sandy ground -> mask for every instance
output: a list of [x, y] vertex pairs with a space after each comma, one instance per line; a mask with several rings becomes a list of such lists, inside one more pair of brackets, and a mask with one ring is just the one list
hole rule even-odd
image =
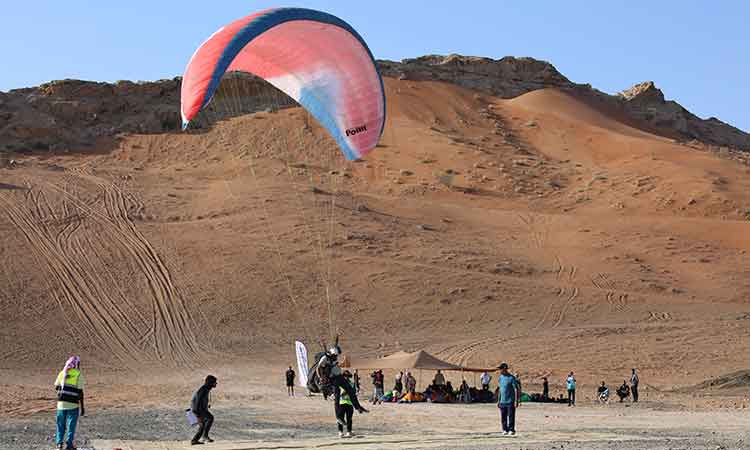
[[[491, 404], [389, 404], [372, 406], [369, 414], [355, 415], [354, 430], [357, 437], [350, 440], [338, 438], [332, 418], [332, 403], [323, 401], [319, 396], [289, 398], [280, 384], [263, 384], [268, 371], [281, 372], [279, 367], [266, 371], [219, 369], [219, 386], [214, 393], [212, 408], [216, 417], [213, 435], [216, 442], [205, 447], [221, 449], [350, 448], [375, 449], [379, 448], [554, 449], [742, 449], [748, 446], [750, 417], [744, 410], [690, 409], [665, 402], [645, 401], [638, 403], [596, 405], [584, 395], [577, 406], [572, 408], [562, 405], [523, 404], [517, 414], [517, 437], [500, 436], [497, 407]], [[93, 401], [81, 423], [78, 438], [79, 447], [138, 449], [187, 449], [191, 430], [184, 420], [182, 407], [189, 399], [192, 388], [187, 381], [178, 383], [163, 380], [146, 389], [169, 401], [150, 402], [146, 405], [131, 405], [127, 400], [117, 407], [96, 403], [99, 385], [92, 386]], [[48, 402], [46, 410], [26, 417], [5, 419], [0, 426], [0, 448], [16, 449], [50, 448], [53, 429], [53, 413]], [[185, 378], [198, 377], [199, 371]]]

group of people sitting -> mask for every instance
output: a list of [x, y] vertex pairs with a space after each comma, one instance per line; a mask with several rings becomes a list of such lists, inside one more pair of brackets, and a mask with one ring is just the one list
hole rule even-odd
[[[608, 388], [603, 380], [597, 390], [597, 400], [601, 403], [605, 404], [609, 402], [610, 394], [609, 388]], [[627, 382], [623, 380], [623, 384], [619, 386], [615, 393], [619, 397], [619, 401], [622, 403], [623, 401], [631, 396], [631, 389]]]
[[410, 372], [401, 372], [395, 376], [393, 389], [389, 391], [383, 391], [383, 376], [382, 369], [371, 373], [374, 389], [372, 403], [394, 402], [407, 403], [429, 401], [435, 403], [447, 403], [458, 402], [463, 403], [482, 402], [489, 403], [494, 401], [496, 393], [489, 390], [491, 378], [490, 374], [484, 373], [481, 379], [482, 385], [481, 389], [470, 387], [465, 378], [456, 390], [450, 381], [446, 381], [444, 374], [438, 370], [430, 385], [422, 392], [416, 392], [417, 381]]

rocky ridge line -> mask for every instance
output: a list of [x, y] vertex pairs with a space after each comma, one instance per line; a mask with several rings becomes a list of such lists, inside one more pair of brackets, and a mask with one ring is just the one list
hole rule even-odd
[[[53, 81], [36, 87], [0, 92], [0, 152], [10, 153], [45, 150], [54, 152], [65, 151], [85, 151], [101, 144], [102, 139], [112, 139], [122, 133], [159, 133], [179, 130], [181, 122], [179, 113], [180, 77], [150, 82], [119, 81], [115, 83], [105, 83], [74, 80]], [[572, 83], [550, 63], [530, 58], [507, 57], [499, 59], [453, 55], [444, 56], [430, 55], [398, 62], [378, 61], [382, 75], [403, 80], [434, 81], [446, 82], [504, 98], [512, 98], [537, 89], [558, 88], [624, 113], [635, 126], [682, 141], [750, 151], [750, 135], [715, 118], [701, 119], [673, 101], [665, 100], [663, 93], [651, 82], [641, 83], [614, 96], [595, 90], [589, 85]], [[274, 88], [252, 77], [242, 80], [256, 93], [264, 89], [270, 90], [261, 97], [277, 95]]]

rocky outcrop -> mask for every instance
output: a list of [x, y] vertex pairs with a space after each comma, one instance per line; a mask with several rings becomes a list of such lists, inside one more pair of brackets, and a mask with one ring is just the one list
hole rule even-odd
[[703, 119], [696, 116], [676, 102], [666, 100], [662, 91], [658, 89], [652, 81], [647, 81], [636, 85], [618, 94], [627, 114], [634, 118], [647, 123], [659, 129], [676, 131], [680, 137], [686, 140], [697, 140], [704, 143], [746, 150], [750, 150], [750, 136], [738, 129], [715, 118]]
[[[0, 151], [20, 152], [33, 150], [70, 151], [84, 151], [102, 143], [102, 138], [111, 139], [121, 133], [159, 133], [179, 130], [181, 121], [179, 111], [180, 77], [174, 79], [149, 82], [120, 81], [112, 84], [72, 80], [53, 81], [37, 87], [14, 90], [0, 95]], [[673, 138], [750, 151], [750, 135], [714, 118], [703, 120], [673, 101], [666, 101], [663, 94], [652, 82], [642, 83], [615, 96], [605, 94], [586, 85], [572, 83], [549, 63], [529, 58], [506, 57], [498, 60], [487, 58], [455, 55], [443, 56], [430, 55], [401, 61], [378, 61], [383, 76], [406, 80], [447, 82], [481, 92], [505, 98], [512, 98], [537, 89], [554, 88], [566, 90], [623, 113], [632, 125]], [[242, 101], [230, 103], [243, 106], [233, 114], [293, 104], [291, 100], [266, 83], [252, 76], [236, 75], [222, 85], [213, 104], [220, 104], [226, 86], [233, 96], [241, 95]], [[220, 113], [213, 110], [213, 119]], [[204, 124], [198, 119], [196, 126]]]
[[488, 93], [504, 98], [512, 98], [534, 90], [550, 87], [563, 88], [573, 86], [571, 82], [556, 70], [554, 66], [547, 62], [529, 58], [506, 57], [499, 60], [489, 58], [454, 55], [444, 56], [430, 55], [412, 59], [406, 59], [400, 62], [386, 61], [379, 61], [380, 72], [385, 76], [408, 80], [449, 82], [463, 87]]
[[180, 80], [176, 79], [142, 83], [123, 81], [112, 84], [73, 80], [54, 81], [37, 87], [14, 90], [4, 95], [0, 107], [0, 149], [23, 152], [28, 150], [77, 151], [91, 148], [103, 137], [112, 137], [122, 132], [154, 133], [179, 129], [179, 94]]

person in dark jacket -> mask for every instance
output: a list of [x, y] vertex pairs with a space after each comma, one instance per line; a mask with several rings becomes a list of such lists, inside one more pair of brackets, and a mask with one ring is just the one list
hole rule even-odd
[[295, 373], [291, 366], [290, 365], [285, 375], [286, 377], [286, 384], [289, 397], [290, 396], [294, 396], [294, 383], [296, 374]]
[[629, 397], [630, 395], [630, 389], [625, 380], [624, 380], [622, 385], [618, 388], [616, 392], [619, 398], [620, 398], [620, 402], [623, 402], [625, 398]]
[[358, 370], [355, 369], [355, 371], [353, 375], [353, 379], [355, 388], [355, 391], [359, 394], [361, 390], [360, 380], [360, 376], [359, 375]]
[[197, 445], [205, 443], [199, 439], [203, 438], [207, 442], [213, 442], [209, 435], [210, 430], [214, 420], [214, 416], [209, 412], [210, 404], [210, 391], [217, 386], [217, 378], [209, 374], [205, 379], [205, 383], [196, 391], [191, 400], [191, 410], [199, 420], [199, 428], [197, 432], [191, 440], [191, 445]]
[[542, 400], [546, 402], [549, 398], [549, 383], [547, 377], [543, 377], [543, 383]]
[[638, 398], [639, 394], [638, 392], [639, 378], [635, 368], [632, 369], [631, 381], [631, 385], [632, 401], [634, 402], [638, 402]]

